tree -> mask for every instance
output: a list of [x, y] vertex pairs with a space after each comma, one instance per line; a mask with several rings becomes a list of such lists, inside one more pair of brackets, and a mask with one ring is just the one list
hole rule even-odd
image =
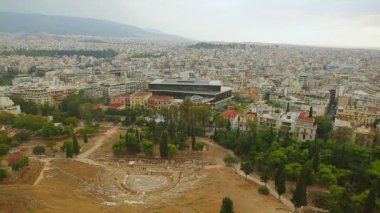
[[83, 132], [83, 142], [86, 144], [88, 141], [87, 131], [85, 129]]
[[377, 193], [377, 186], [376, 181], [374, 181], [370, 189], [369, 193], [365, 202], [364, 211], [364, 213], [373, 213], [375, 209], [376, 205]]
[[300, 174], [302, 169], [302, 165], [296, 162], [297, 163], [293, 163], [287, 164], [285, 166], [285, 172], [288, 180], [294, 181], [298, 181], [297, 180]]
[[246, 176], [246, 178], [247, 180], [247, 176], [253, 172], [254, 170], [253, 162], [249, 161], [246, 161], [241, 163], [241, 167], [240, 170], [242, 170]]
[[219, 128], [223, 128], [227, 126], [227, 118], [226, 120], [223, 116], [219, 115], [218, 115], [215, 120], [216, 127]]
[[220, 211], [220, 213], [234, 213], [233, 208], [233, 203], [232, 199], [231, 199], [228, 197], [224, 197], [222, 203]]
[[138, 139], [136, 135], [136, 133], [128, 132], [125, 137], [125, 144], [128, 153], [136, 153], [140, 152], [140, 145]]
[[332, 136], [334, 141], [339, 143], [343, 143], [347, 142], [351, 140], [352, 136], [353, 133], [351, 128], [346, 127], [343, 127], [339, 128], [334, 131], [333, 132]]
[[76, 135], [77, 134], [73, 134], [72, 139], [72, 150], [74, 155], [78, 155], [80, 151], [80, 147], [77, 140]]
[[309, 116], [308, 117], [312, 118], [313, 116], [313, 107], [311, 105], [309, 112]]
[[4, 179], [6, 178], [7, 174], [7, 169], [3, 168], [0, 168], [0, 182]]
[[138, 116], [136, 119], [136, 125], [141, 126], [145, 126], [147, 122], [144, 116]]
[[268, 165], [265, 165], [263, 171], [260, 176], [261, 181], [265, 183], [265, 187], [266, 186], [268, 181], [270, 178], [270, 169]]
[[164, 131], [162, 134], [160, 142], [160, 155], [163, 159], [164, 158], [168, 157], [168, 135], [167, 131]]
[[145, 140], [143, 141], [142, 141], [140, 145], [141, 149], [144, 153], [146, 155], [151, 157], [152, 156], [153, 156], [154, 147], [154, 143], [150, 141], [146, 140]]
[[322, 139], [326, 141], [329, 137], [329, 135], [332, 129], [332, 122], [328, 117], [324, 116], [316, 116], [315, 118], [315, 122], [318, 128], [317, 129], [317, 138], [318, 138]]
[[9, 125], [11, 125], [15, 119], [16, 117], [15, 115], [7, 112], [0, 112], [0, 124]]
[[195, 150], [195, 143], [196, 141], [194, 129], [194, 125], [192, 123], [191, 128], [191, 137], [192, 143], [191, 144], [192, 150]]
[[330, 165], [327, 166], [323, 164], [321, 164], [319, 169], [315, 174], [315, 179], [317, 183], [323, 186], [328, 186], [337, 184], [337, 179], [333, 172], [334, 169], [336, 169], [334, 166]]
[[70, 125], [74, 127], [76, 127], [79, 121], [79, 119], [75, 117], [69, 117], [64, 120], [65, 125]]
[[288, 101], [286, 109], [286, 113], [290, 112], [290, 103]]
[[125, 141], [121, 139], [121, 140], [118, 141], [112, 145], [112, 149], [113, 153], [115, 156], [119, 156], [120, 155], [122, 151], [122, 147], [124, 146]]
[[[80, 117], [80, 103], [79, 96], [77, 95], [71, 95], [64, 98], [60, 105], [60, 109], [62, 113], [63, 112], [67, 113], [68, 116], [76, 117]], [[82, 118], [84, 118], [83, 116]]]
[[65, 152], [67, 158], [72, 158], [73, 156], [73, 143], [68, 141], [69, 142], [65, 142], [64, 146]]
[[307, 200], [306, 181], [307, 170], [306, 165], [304, 165], [300, 174], [299, 178], [298, 178], [295, 190], [293, 194], [293, 198], [291, 200], [294, 205], [296, 209], [301, 207], [302, 206], [306, 206], [307, 204]]
[[279, 200], [281, 196], [281, 195], [285, 193], [286, 191], [286, 178], [285, 167], [283, 163], [277, 170], [276, 173], [275, 182], [275, 186], [276, 190], [279, 195]]
[[4, 155], [8, 154], [10, 147], [8, 145], [4, 144], [0, 144], [0, 156], [4, 156]]
[[372, 125], [373, 125], [374, 128], [376, 128], [376, 126], [380, 123], [380, 119], [375, 119], [375, 120]]

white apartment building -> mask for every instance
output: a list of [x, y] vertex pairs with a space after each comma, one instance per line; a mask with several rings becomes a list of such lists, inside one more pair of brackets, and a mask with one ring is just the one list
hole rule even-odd
[[27, 88], [21, 92], [21, 98], [22, 98], [26, 101], [30, 101], [34, 102], [38, 104], [42, 104], [46, 103], [51, 104], [53, 103], [53, 99], [50, 93], [47, 89], [48, 88], [34, 87], [29, 87], [31, 88]]
[[109, 98], [112, 96], [120, 94], [125, 94], [126, 92], [126, 84], [124, 83], [116, 82], [113, 82], [109, 83], [102, 83], [101, 86], [103, 93], [103, 97], [108, 99]]

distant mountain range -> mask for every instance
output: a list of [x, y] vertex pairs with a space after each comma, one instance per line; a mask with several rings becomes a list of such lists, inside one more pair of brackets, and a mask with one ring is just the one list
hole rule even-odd
[[9, 33], [43, 33], [59, 35], [81, 35], [90, 36], [113, 37], [124, 37], [142, 39], [167, 40], [186, 40], [178, 36], [170, 35], [151, 30], [146, 30], [134, 26], [102, 20], [86, 18], [75, 17], [55, 16], [35, 14], [12, 13], [6, 12], [0, 12], [0, 32]]

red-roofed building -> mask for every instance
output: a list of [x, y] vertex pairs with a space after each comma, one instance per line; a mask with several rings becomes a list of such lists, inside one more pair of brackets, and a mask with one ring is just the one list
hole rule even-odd
[[315, 119], [313, 117], [309, 117], [307, 112], [300, 112], [296, 121], [295, 130], [295, 135], [299, 140], [304, 141], [311, 140], [309, 141], [315, 140], [316, 133], [317, 127], [314, 123]]
[[247, 113], [245, 114], [241, 116], [240, 115], [239, 127], [240, 125], [240, 130], [245, 131], [249, 130], [248, 129], [246, 125], [248, 121], [251, 121], [256, 120], [256, 115], [252, 113]]
[[148, 101], [148, 107], [153, 108], [160, 110], [160, 109], [168, 107], [168, 106], [173, 98], [172, 96], [151, 96]]
[[238, 112], [235, 110], [227, 110], [223, 112], [222, 111], [221, 116], [225, 118], [225, 119], [229, 119], [229, 120], [231, 124], [231, 128], [235, 129], [236, 127], [237, 129], [238, 121], [238, 117], [239, 119]]
[[125, 109], [125, 104], [123, 103], [113, 103], [109, 105], [110, 108], [117, 109]]
[[95, 104], [93, 107], [93, 109], [96, 109], [94, 110], [99, 109], [104, 110], [108, 108], [108, 107], [104, 105], [97, 103], [99, 104]]
[[129, 96], [128, 94], [118, 94], [120, 95], [115, 95], [110, 97], [110, 103], [112, 104], [117, 103], [121, 103], [125, 105], [125, 106], [129, 106], [130, 105], [130, 101]]
[[314, 119], [315, 120], [313, 117], [309, 117], [308, 114], [309, 113], [304, 112], [300, 112], [299, 117], [298, 115], [298, 120], [303, 122], [307, 122], [314, 123]]

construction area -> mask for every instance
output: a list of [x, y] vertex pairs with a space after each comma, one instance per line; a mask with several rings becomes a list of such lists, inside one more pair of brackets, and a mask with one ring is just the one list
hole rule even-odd
[[82, 153], [72, 160], [61, 157], [48, 158], [40, 157], [32, 160], [31, 168], [19, 177], [5, 184], [0, 185], [0, 212], [139, 212], [218, 212], [223, 198], [227, 195], [233, 199], [235, 212], [288, 212], [289, 208], [273, 197], [260, 195], [257, 191], [258, 185], [246, 180], [243, 176], [239, 175], [234, 168], [226, 167], [222, 159], [230, 152], [209, 141], [207, 143], [207, 150], [195, 153], [185, 151], [178, 155], [182, 157], [167, 160], [133, 157], [120, 159], [113, 157], [111, 146], [120, 134], [124, 134], [126, 130], [120, 126], [113, 126], [92, 139]]

